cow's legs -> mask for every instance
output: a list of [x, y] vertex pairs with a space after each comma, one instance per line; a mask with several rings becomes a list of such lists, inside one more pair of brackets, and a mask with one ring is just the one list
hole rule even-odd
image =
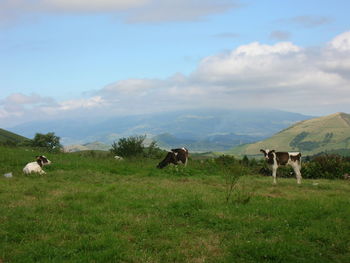
[[273, 165], [272, 168], [273, 183], [273, 184], [277, 184], [277, 179], [276, 181], [277, 174], [277, 170], [278, 166], [277, 165]]
[[299, 184], [301, 184], [301, 178], [302, 180], [301, 171], [300, 173], [301, 168], [300, 165], [296, 164], [292, 166], [294, 171], [296, 175], [298, 185]]

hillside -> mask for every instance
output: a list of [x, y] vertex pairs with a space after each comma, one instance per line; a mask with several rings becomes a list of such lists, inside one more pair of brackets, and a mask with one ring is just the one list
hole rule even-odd
[[228, 151], [233, 154], [246, 155], [258, 155], [260, 149], [274, 149], [284, 151], [301, 151], [305, 155], [310, 155], [326, 151], [345, 149], [350, 149], [350, 115], [345, 113], [335, 113], [335, 114], [303, 121], [299, 122], [267, 139], [256, 143], [239, 146]]
[[28, 138], [26, 138], [17, 134], [11, 132], [0, 128], [0, 143], [12, 143], [16, 144], [22, 142], [26, 140], [28, 140]]

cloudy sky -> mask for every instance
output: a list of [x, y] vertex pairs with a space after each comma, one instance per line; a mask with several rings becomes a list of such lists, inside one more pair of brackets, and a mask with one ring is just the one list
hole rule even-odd
[[342, 111], [350, 114], [350, 2], [345, 0], [165, 0], [0, 0], [0, 127], [5, 128], [28, 121], [69, 117], [86, 118], [167, 111], [190, 108], [271, 108], [307, 114], [322, 115]]

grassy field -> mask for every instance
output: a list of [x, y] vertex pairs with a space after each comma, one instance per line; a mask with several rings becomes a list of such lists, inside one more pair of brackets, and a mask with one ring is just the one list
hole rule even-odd
[[[24, 176], [21, 172], [23, 166], [40, 152], [25, 149], [0, 148], [0, 262], [194, 262], [350, 262], [350, 185], [348, 181], [306, 180], [299, 186], [294, 179], [279, 179], [277, 186], [272, 185], [272, 178], [248, 174], [240, 178], [231, 198], [226, 202], [228, 186], [221, 168], [209, 161], [191, 161], [185, 170], [166, 169], [162, 170], [156, 169], [157, 160], [134, 160], [119, 162], [108, 156], [100, 154], [81, 155], [77, 154], [45, 154], [54, 163], [45, 169], [48, 174]], [[12, 179], [1, 176], [8, 172], [14, 173]]]

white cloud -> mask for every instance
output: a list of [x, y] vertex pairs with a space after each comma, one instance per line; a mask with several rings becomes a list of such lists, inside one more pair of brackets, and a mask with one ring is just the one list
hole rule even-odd
[[125, 80], [122, 80], [118, 82], [109, 85], [102, 89], [102, 93], [110, 95], [122, 95], [143, 96], [145, 95], [153, 89], [158, 87], [162, 84], [160, 80], [138, 79], [129, 79]]
[[64, 101], [60, 103], [58, 109], [61, 110], [67, 111], [68, 110], [82, 109], [91, 108], [96, 108], [105, 104], [105, 100], [99, 96], [93, 96], [93, 97], [85, 99], [80, 99]]
[[153, 0], [143, 8], [130, 12], [127, 18], [127, 21], [133, 23], [138, 23], [149, 22], [153, 23], [165, 21], [192, 21], [201, 19], [209, 15], [221, 13], [225, 12], [233, 8], [237, 8], [239, 6], [237, 1], [229, 0], [176, 0], [178, 1], [170, 0]]
[[282, 42], [271, 45], [267, 45], [256, 42], [241, 46], [231, 51], [213, 55], [202, 59], [196, 70], [187, 76], [178, 73], [166, 79], [127, 79], [105, 86], [88, 98], [58, 102], [54, 100], [36, 95], [13, 94], [0, 102], [0, 121], [22, 121], [19, 116], [23, 118], [70, 115], [85, 116], [92, 114], [104, 116], [119, 114], [137, 114], [179, 109], [205, 107], [248, 108], [273, 108], [311, 114], [323, 114], [341, 111], [350, 112], [350, 32], [345, 32], [333, 39], [322, 47], [315, 49], [303, 48], [288, 42]]
[[44, 9], [44, 10], [70, 12], [74, 13], [75, 12], [81, 13], [90, 12], [110, 12], [124, 10], [131, 8], [141, 7], [149, 3], [152, 0], [40, 0], [38, 7]]
[[323, 53], [323, 59], [319, 61], [319, 67], [323, 70], [340, 76], [345, 79], [350, 80], [350, 31], [341, 34], [337, 36], [328, 43], [327, 47]]
[[289, 68], [293, 66], [296, 60], [303, 60], [302, 49], [288, 42], [282, 42], [271, 46], [259, 44], [258, 41], [247, 45], [241, 46], [230, 52], [216, 55], [208, 57], [202, 60], [197, 70], [193, 75], [194, 78], [207, 82], [220, 83], [228, 83], [235, 84], [236, 88], [238, 88], [240, 84], [244, 86], [251, 82], [255, 85], [256, 79], [270, 79], [275, 82], [275, 81], [284, 79], [285, 77], [281, 75], [281, 69], [289, 70]]
[[330, 42], [329, 46], [334, 49], [340, 51], [350, 51], [350, 31], [346, 32], [345, 32], [337, 36]]
[[202, 19], [206, 16], [225, 12], [233, 8], [238, 8], [237, 0], [142, 0], [2, 0], [0, 3], [0, 25], [6, 26], [32, 17], [38, 18], [40, 15], [55, 14], [104, 14], [115, 15], [121, 17], [128, 23], [153, 23], [175, 21], [192, 21]]

